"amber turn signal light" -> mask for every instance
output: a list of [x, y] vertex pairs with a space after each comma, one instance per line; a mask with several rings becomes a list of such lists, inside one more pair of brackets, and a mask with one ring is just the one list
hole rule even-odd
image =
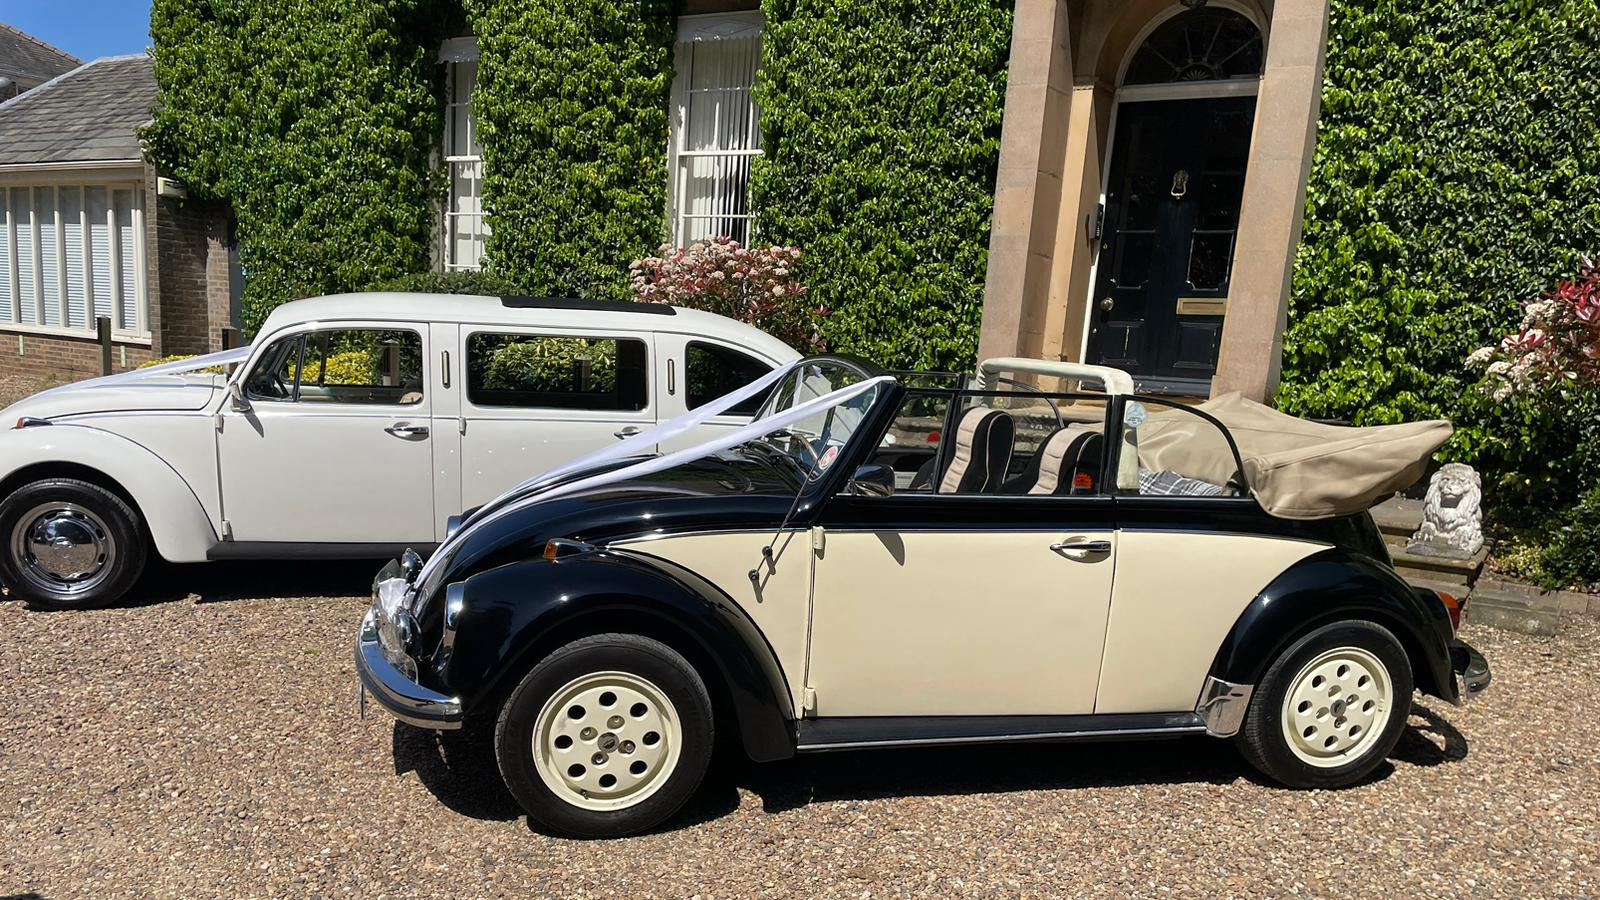
[[1451, 594], [1436, 590], [1435, 592], [1447, 610], [1452, 626], [1453, 632], [1459, 630], [1465, 609], [1465, 600], [1459, 600]]

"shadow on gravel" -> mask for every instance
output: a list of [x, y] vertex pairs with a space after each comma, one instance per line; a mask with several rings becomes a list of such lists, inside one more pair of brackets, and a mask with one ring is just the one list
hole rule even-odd
[[1467, 740], [1454, 726], [1427, 707], [1414, 704], [1411, 711], [1412, 720], [1421, 719], [1424, 724], [1420, 725], [1412, 723], [1403, 732], [1390, 757], [1418, 766], [1430, 766], [1461, 761], [1467, 756], [1469, 747]]
[[194, 594], [203, 603], [248, 599], [359, 596], [369, 596], [373, 577], [383, 564], [382, 560], [275, 560], [271, 561], [223, 561], [199, 564], [176, 564], [154, 561], [120, 606], [135, 607], [184, 600]]
[[462, 815], [481, 820], [508, 821], [521, 816], [522, 810], [503, 784], [493, 752], [493, 720], [469, 718], [465, 727], [460, 731], [435, 732], [396, 722], [393, 734], [393, 755], [396, 775], [415, 770], [424, 787], [449, 809]]

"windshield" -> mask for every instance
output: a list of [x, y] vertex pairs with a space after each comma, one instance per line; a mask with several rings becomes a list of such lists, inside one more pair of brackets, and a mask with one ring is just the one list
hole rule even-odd
[[[733, 449], [747, 455], [769, 460], [805, 481], [819, 476], [827, 470], [862, 423], [881, 391], [874, 388], [839, 403], [833, 404]], [[829, 360], [803, 363], [778, 383], [755, 417], [757, 421], [779, 414], [840, 389], [866, 380], [866, 376], [853, 366]]]

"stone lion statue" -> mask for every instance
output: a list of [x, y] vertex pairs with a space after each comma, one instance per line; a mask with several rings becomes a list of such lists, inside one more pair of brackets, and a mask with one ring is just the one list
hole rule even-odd
[[1432, 476], [1424, 501], [1423, 520], [1420, 528], [1407, 544], [1407, 551], [1424, 555], [1470, 557], [1482, 547], [1481, 510], [1482, 491], [1480, 475], [1470, 466], [1459, 463], [1447, 463]]

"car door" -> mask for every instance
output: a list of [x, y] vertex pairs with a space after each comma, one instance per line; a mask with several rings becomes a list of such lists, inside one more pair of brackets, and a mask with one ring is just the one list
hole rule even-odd
[[[656, 338], [657, 354], [657, 396], [662, 421], [700, 407], [769, 373], [775, 367], [772, 363], [723, 342], [704, 337], [676, 334], [658, 334]], [[748, 424], [768, 395], [763, 392], [661, 444], [663, 453], [694, 446]]]
[[[995, 400], [942, 392], [907, 391], [898, 413], [878, 443], [874, 459], [886, 465], [906, 464], [905, 449], [948, 440], [954, 445], [926, 455], [924, 476], [886, 496], [841, 495], [830, 498], [821, 512], [815, 555], [807, 687], [814, 691], [818, 717], [1063, 715], [1093, 713], [1117, 549], [1112, 500], [1099, 480], [1103, 411], [1063, 412], [1067, 399], [1028, 401], [1028, 406], [996, 409]], [[1046, 493], [1027, 493], [1041, 482], [1038, 461], [1051, 434], [1076, 427], [1083, 459], [1077, 471], [1053, 472]], [[985, 428], [973, 427], [968, 417], [999, 416]]]
[[466, 391], [461, 405], [461, 498], [464, 509], [475, 507], [529, 478], [656, 424], [656, 405], [652, 402], [651, 379], [654, 336], [647, 332], [572, 331], [567, 329], [462, 325]]
[[387, 323], [355, 323], [307, 330], [274, 339], [244, 373], [242, 387], [250, 408], [239, 411], [223, 405], [217, 435], [223, 514], [232, 541], [343, 544], [431, 543], [435, 532], [426, 362], [428, 341], [425, 327]]

